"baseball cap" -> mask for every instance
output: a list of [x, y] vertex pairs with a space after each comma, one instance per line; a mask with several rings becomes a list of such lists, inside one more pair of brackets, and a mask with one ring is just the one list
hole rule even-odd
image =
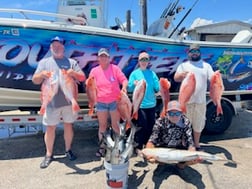
[[189, 51], [193, 49], [195, 49], [199, 50], [200, 48], [198, 44], [191, 44], [189, 48]]
[[51, 39], [51, 43], [55, 41], [57, 41], [61, 43], [62, 44], [66, 43], [64, 42], [66, 41], [62, 38], [58, 36], [55, 37]]
[[110, 56], [109, 53], [109, 51], [105, 48], [101, 48], [98, 52], [98, 56], [100, 56], [104, 54], [104, 55], [109, 56]]
[[145, 52], [143, 52], [139, 54], [138, 60], [140, 60], [144, 58], [149, 59], [149, 54]]
[[181, 106], [179, 102], [175, 100], [172, 101], [171, 100], [168, 104], [168, 108], [167, 111], [175, 110], [179, 111], [183, 111], [181, 110]]

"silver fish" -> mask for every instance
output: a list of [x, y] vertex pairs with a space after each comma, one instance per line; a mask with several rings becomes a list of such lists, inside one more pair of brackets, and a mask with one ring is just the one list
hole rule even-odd
[[149, 156], [153, 157], [158, 161], [164, 163], [178, 162], [191, 161], [199, 158], [203, 160], [216, 161], [231, 161], [219, 156], [205, 152], [197, 151], [181, 150], [173, 148], [146, 148], [142, 150], [143, 157], [144, 156]]
[[125, 151], [124, 149], [123, 153], [120, 154], [120, 163], [124, 163], [128, 161], [128, 159], [132, 156], [135, 144], [134, 139], [135, 134], [137, 130], [135, 125], [131, 123], [131, 129], [130, 134], [127, 139], [126, 142], [125, 147], [126, 145]]

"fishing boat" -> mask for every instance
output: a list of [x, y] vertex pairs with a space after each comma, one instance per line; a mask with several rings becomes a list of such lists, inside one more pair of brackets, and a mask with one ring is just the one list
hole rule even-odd
[[[223, 75], [226, 91], [241, 91], [249, 95], [252, 88], [252, 48], [251, 44], [245, 43], [232, 43], [208, 42], [185, 40], [179, 36], [180, 31], [175, 30], [169, 27], [174, 15], [174, 12], [177, 8], [175, 4], [170, 5], [162, 15], [158, 22], [153, 23], [147, 32], [147, 35], [106, 28], [106, 21], [104, 16], [106, 13], [106, 5], [103, 0], [60, 0], [58, 4], [58, 9], [57, 13], [49, 13], [29, 10], [11, 9], [0, 9], [0, 12], [11, 14], [11, 17], [0, 17], [0, 109], [35, 109], [40, 107], [40, 87], [32, 83], [31, 79], [39, 61], [43, 58], [50, 56], [49, 46], [51, 37], [58, 36], [65, 38], [65, 46], [66, 56], [76, 59], [87, 76], [92, 68], [97, 65], [97, 51], [102, 47], [109, 49], [111, 63], [116, 64], [121, 68], [127, 77], [137, 66], [137, 57], [140, 50], [147, 50], [151, 56], [151, 62], [150, 66], [159, 76], [169, 78], [174, 84], [173, 75], [178, 65], [187, 59], [187, 54], [188, 46], [193, 43], [197, 43], [201, 46], [201, 50], [203, 59], [210, 63], [214, 69], [220, 69]], [[87, 97], [85, 93], [85, 87], [82, 82], [79, 86], [79, 97], [78, 101], [81, 107], [87, 107]], [[178, 85], [172, 84], [172, 89], [175, 93]], [[37, 15], [40, 19], [31, 19], [30, 15]], [[16, 13], [22, 16], [15, 17]], [[118, 21], [119, 28], [122, 27]], [[176, 34], [176, 38], [171, 36]]]

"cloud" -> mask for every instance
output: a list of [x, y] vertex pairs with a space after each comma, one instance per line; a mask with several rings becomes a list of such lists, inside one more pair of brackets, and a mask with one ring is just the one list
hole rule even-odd
[[244, 21], [245, 22], [251, 24], [252, 24], [252, 18], [249, 19]]

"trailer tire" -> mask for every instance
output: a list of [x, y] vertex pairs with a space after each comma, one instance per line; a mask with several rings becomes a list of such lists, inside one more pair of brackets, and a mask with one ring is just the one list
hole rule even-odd
[[221, 102], [223, 111], [223, 115], [217, 116], [216, 115], [216, 106], [212, 103], [207, 106], [206, 116], [206, 120], [205, 127], [203, 131], [204, 134], [220, 134], [227, 130], [231, 124], [232, 120], [233, 114], [231, 107], [224, 101]]

